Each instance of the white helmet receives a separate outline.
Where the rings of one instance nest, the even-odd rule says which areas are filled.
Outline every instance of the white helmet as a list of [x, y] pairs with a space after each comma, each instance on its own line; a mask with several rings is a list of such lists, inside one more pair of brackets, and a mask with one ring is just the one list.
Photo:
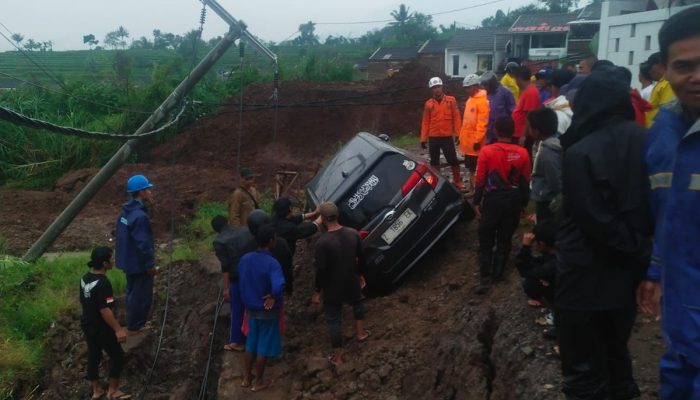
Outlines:
[[442, 86], [443, 84], [443, 83], [440, 77], [434, 77], [429, 80], [429, 88], [431, 88], [435, 86]]
[[478, 75], [474, 74], [470, 74], [465, 77], [463, 81], [463, 87], [478, 85], [482, 82], [480, 82], [480, 78]]

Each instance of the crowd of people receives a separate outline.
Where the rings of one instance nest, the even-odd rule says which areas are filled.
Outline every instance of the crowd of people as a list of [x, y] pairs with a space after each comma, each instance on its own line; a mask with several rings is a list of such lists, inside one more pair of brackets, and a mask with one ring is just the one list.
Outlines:
[[[560, 69], [541, 68], [533, 77], [528, 67], [509, 62], [501, 79], [493, 72], [467, 76], [462, 83], [468, 97], [463, 114], [455, 97], [446, 94], [440, 77], [429, 79], [431, 98], [425, 103], [421, 131], [421, 146], [429, 151], [430, 165], [439, 166], [441, 153], [446, 157], [455, 186], [466, 191], [479, 218], [479, 282], [474, 292], [483, 296], [503, 278], [510, 261], [512, 239], [530, 204], [534, 210], [532, 232], [525, 232], [515, 262], [529, 304], [553, 310], [547, 336], [557, 339], [565, 394], [568, 399], [630, 399], [640, 397], [627, 344], [638, 309], [661, 320], [666, 351], [660, 362], [660, 398], [673, 400], [700, 399], [700, 222], [696, 208], [700, 201], [700, 27], [700, 7], [693, 7], [670, 17], [659, 33], [659, 49], [639, 69], [640, 92], [631, 87], [632, 73], [625, 67], [591, 57], [581, 60], [578, 70], [569, 63]], [[364, 342], [373, 334], [364, 326], [365, 310], [363, 296], [365, 264], [359, 232], [341, 225], [339, 210], [334, 203], [323, 203], [311, 213], [294, 214], [290, 198], [277, 199], [271, 216], [260, 209], [260, 195], [254, 188], [255, 174], [244, 167], [240, 172], [241, 184], [231, 195], [227, 216], [216, 216], [210, 223], [217, 235], [212, 245], [221, 265], [224, 297], [231, 305], [230, 334], [224, 350], [244, 353], [245, 369], [241, 385], [253, 391], [266, 390], [273, 382], [264, 376], [267, 359], [281, 355], [285, 298], [294, 292], [293, 256], [298, 241], [322, 232], [315, 244], [312, 304], [322, 304], [332, 351], [327, 361], [336, 366], [343, 363], [342, 306], [352, 306], [355, 341]], [[88, 346], [88, 378], [93, 386], [93, 398], [126, 399], [131, 397], [119, 390], [119, 377], [125, 360], [120, 343], [149, 329], [147, 322], [152, 301], [153, 279], [157, 272], [148, 208], [154, 186], [144, 175], [134, 175], [126, 184], [130, 197], [116, 221], [116, 262], [109, 247], [98, 247], [92, 253], [89, 272], [80, 280], [81, 322]], [[114, 265], [126, 273], [126, 329], [114, 317], [112, 287], [104, 273]], [[103, 350], [110, 356], [110, 384], [106, 391], [100, 386], [98, 369]], [[458, 152], [463, 155], [468, 185], [462, 179]]]
[[[568, 399], [631, 399], [640, 396], [627, 346], [638, 309], [661, 318], [666, 350], [660, 363], [661, 399], [700, 399], [700, 268], [700, 226], [695, 209], [700, 202], [700, 23], [700, 6], [672, 15], [658, 34], [660, 51], [641, 64], [638, 77], [642, 91], [632, 88], [632, 71], [609, 61], [588, 57], [580, 61], [578, 72], [568, 64], [560, 69], [542, 68], [532, 77], [530, 68], [510, 61], [500, 82], [494, 72], [464, 77], [463, 85], [467, 96], [461, 123], [455, 98], [446, 94], [438, 77], [428, 81], [432, 96], [425, 104], [421, 139], [423, 148], [430, 148], [430, 165], [439, 166], [440, 149], [453, 169], [453, 180], [460, 179], [452, 146], [462, 152], [469, 175], [467, 188], [479, 220], [479, 247], [480, 281], [475, 293], [484, 294], [501, 279], [510, 256], [511, 240], [532, 199], [534, 229], [522, 236], [522, 245], [515, 262], [530, 304], [553, 309], [545, 335], [557, 339], [563, 377], [563, 390]], [[464, 189], [463, 181], [454, 185]]]

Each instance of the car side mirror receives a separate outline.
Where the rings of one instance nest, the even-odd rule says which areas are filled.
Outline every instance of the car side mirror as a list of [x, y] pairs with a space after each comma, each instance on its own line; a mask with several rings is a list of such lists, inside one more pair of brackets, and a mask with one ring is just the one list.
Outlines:
[[387, 134], [380, 134], [376, 136], [383, 141], [388, 142], [390, 138]]

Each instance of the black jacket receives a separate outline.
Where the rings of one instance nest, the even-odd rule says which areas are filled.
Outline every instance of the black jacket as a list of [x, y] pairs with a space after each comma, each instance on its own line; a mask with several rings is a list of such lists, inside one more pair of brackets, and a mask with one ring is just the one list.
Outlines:
[[246, 253], [255, 249], [257, 246], [250, 244], [255, 240], [253, 236], [249, 231], [247, 227], [234, 227], [230, 225], [226, 225], [216, 237], [213, 242], [215, 253], [221, 264], [222, 273], [229, 272], [229, 282], [238, 282], [239, 278], [238, 271], [238, 264], [241, 257]]
[[562, 224], [558, 233], [557, 243], [559, 261], [555, 304], [561, 308], [583, 310], [617, 309], [634, 305], [634, 292], [648, 265], [651, 244], [652, 222], [648, 201], [648, 182], [644, 160], [645, 130], [635, 123], [627, 85], [612, 69], [592, 73], [582, 84], [574, 104], [574, 115], [571, 128], [560, 138], [563, 149], [562, 190], [564, 204]]
[[549, 282], [554, 283], [556, 277], [557, 265], [556, 254], [543, 254], [533, 258], [531, 246], [523, 246], [516, 257], [516, 266], [522, 278], [528, 278], [541, 279]]
[[285, 239], [293, 256], [295, 253], [297, 240], [308, 238], [318, 231], [318, 227], [313, 222], [305, 222], [302, 215], [298, 215], [287, 218], [274, 219], [275, 230], [278, 237]]

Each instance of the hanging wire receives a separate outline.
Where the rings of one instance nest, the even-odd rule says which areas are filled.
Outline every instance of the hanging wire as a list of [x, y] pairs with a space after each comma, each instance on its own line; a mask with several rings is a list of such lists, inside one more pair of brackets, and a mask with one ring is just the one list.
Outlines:
[[241, 149], [243, 130], [243, 112], [244, 80], [244, 64], [245, 46], [245, 42], [241, 39], [239, 42], [239, 47], [240, 65], [239, 69], [240, 79], [239, 92], [240, 90], [239, 99], [239, 129], [237, 141], [236, 162], [236, 171], [240, 173], [241, 165]]

